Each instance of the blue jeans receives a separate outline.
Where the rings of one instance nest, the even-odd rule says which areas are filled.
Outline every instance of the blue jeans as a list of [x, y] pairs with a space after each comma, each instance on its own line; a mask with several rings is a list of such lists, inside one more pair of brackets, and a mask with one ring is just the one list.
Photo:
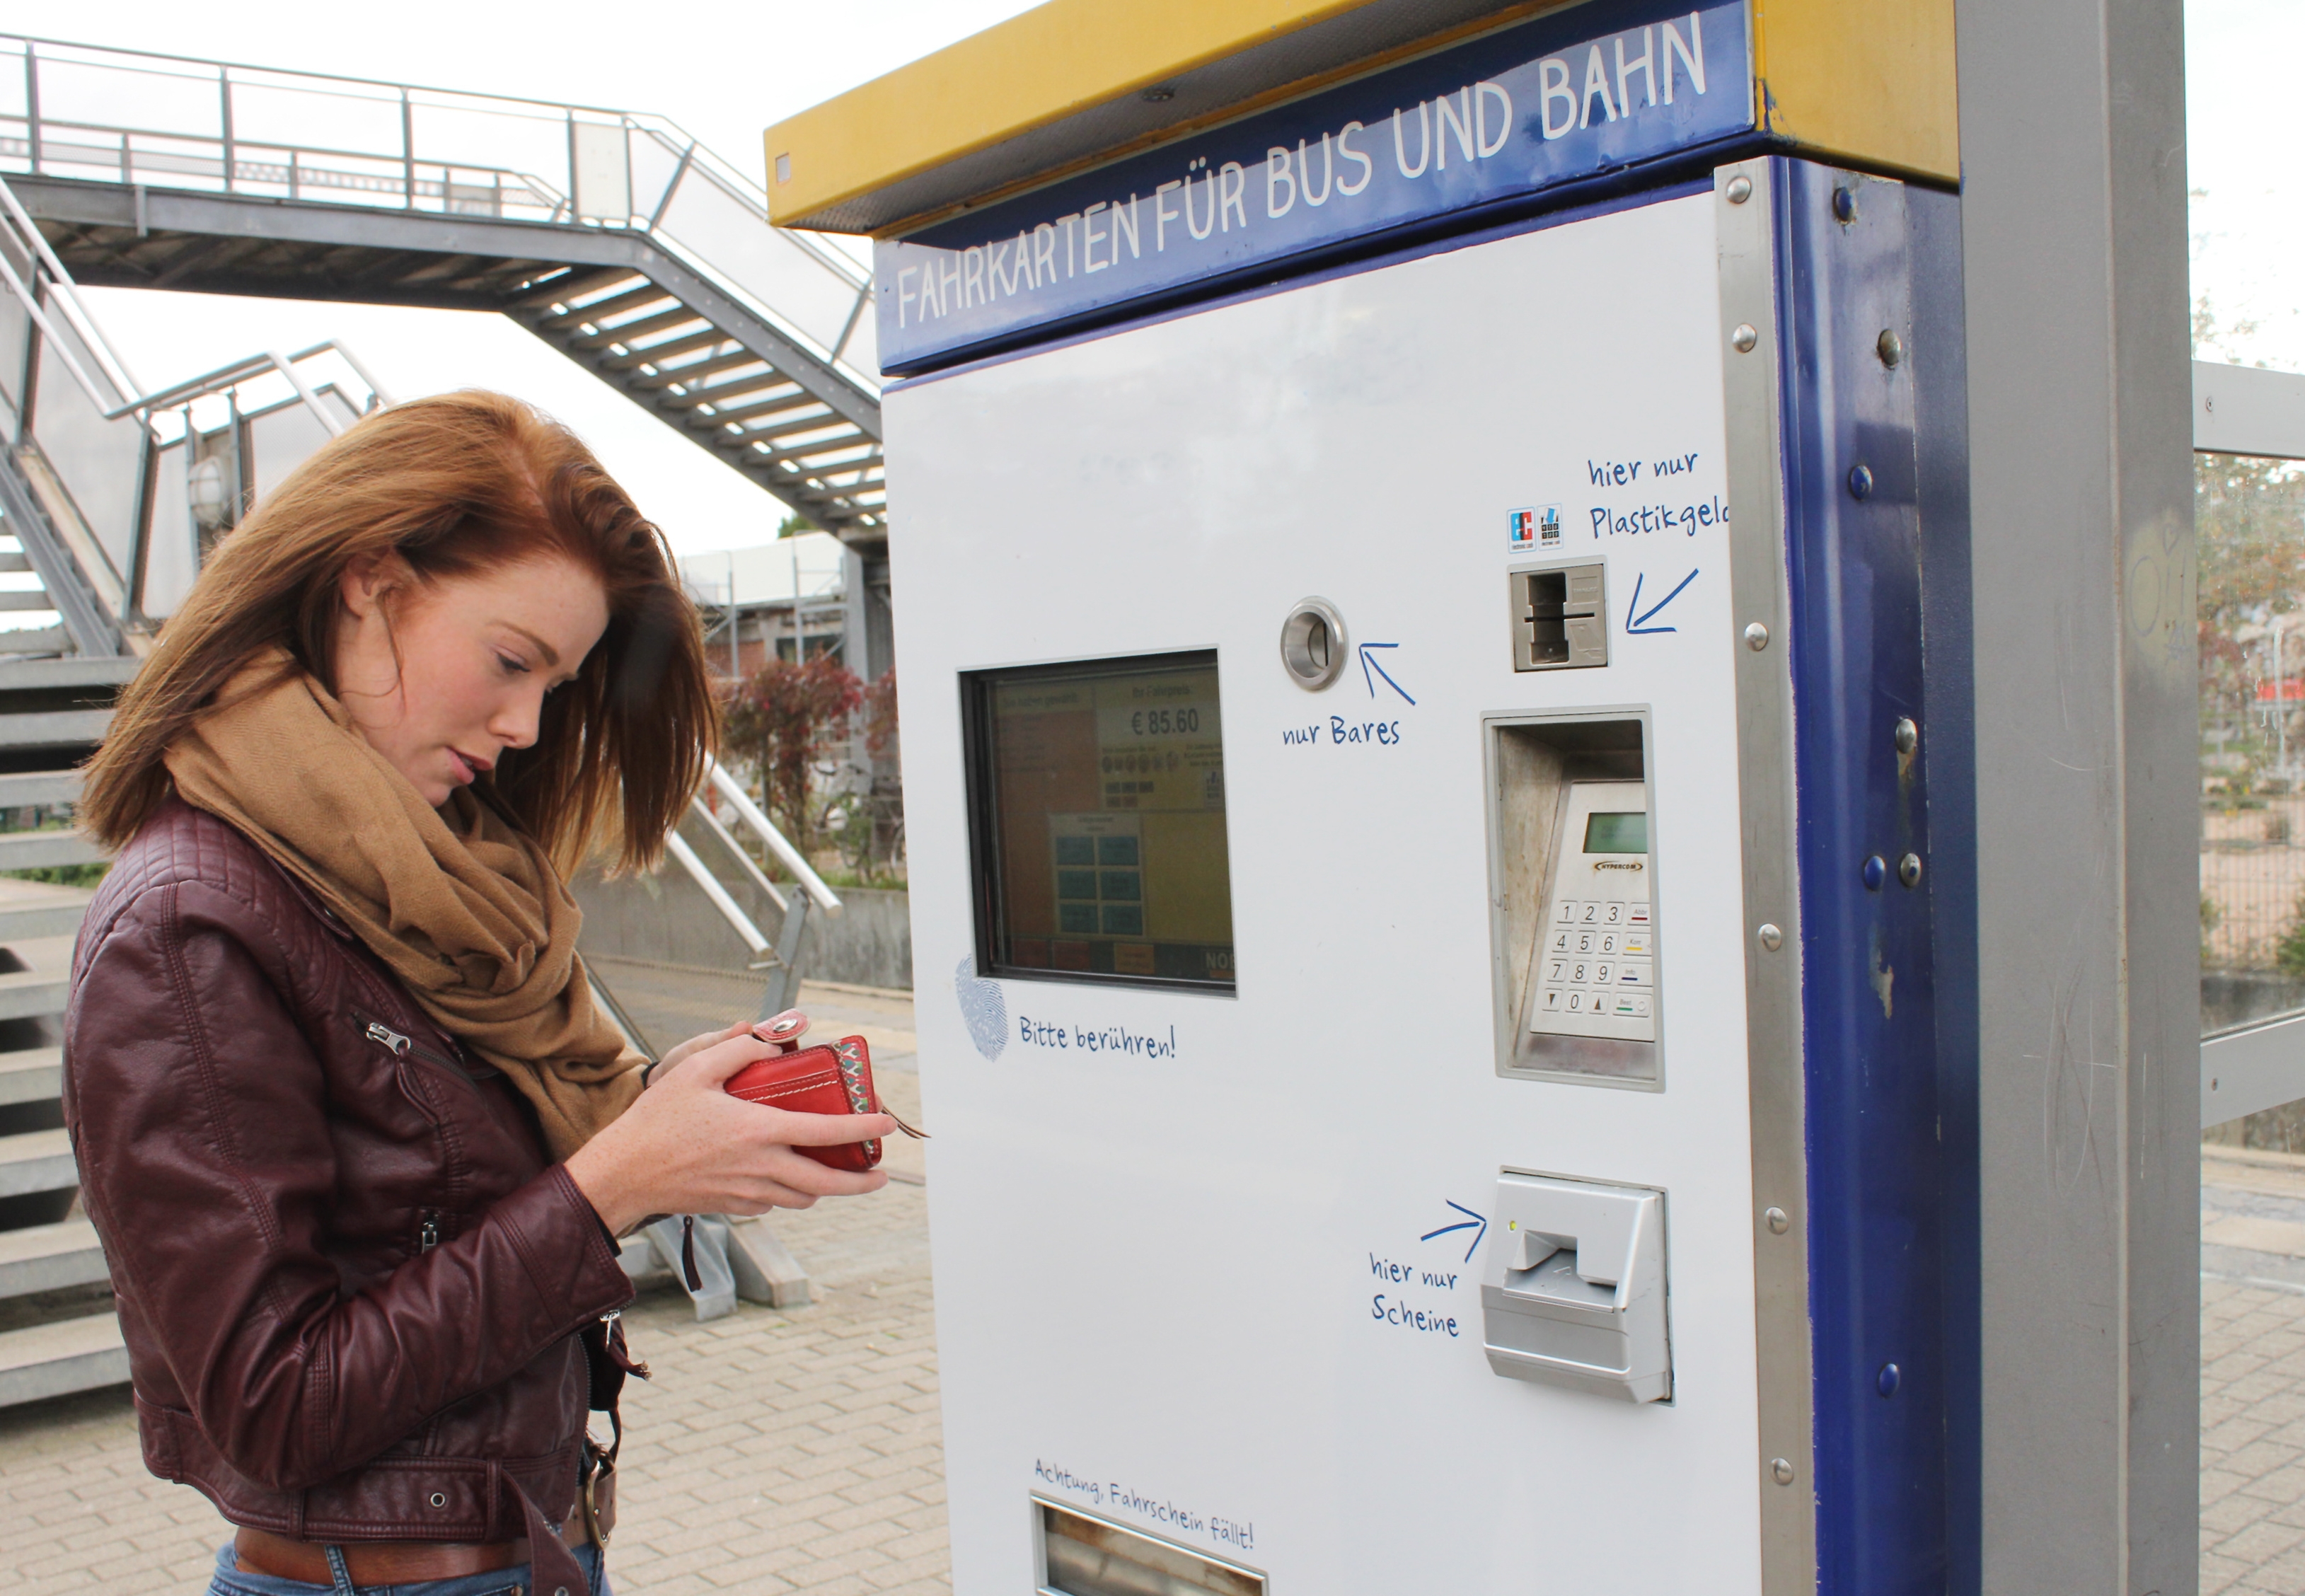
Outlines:
[[[216, 1575], [208, 1596], [529, 1596], [530, 1571], [525, 1564], [479, 1575], [387, 1585], [355, 1586], [345, 1574], [340, 1552], [329, 1548], [331, 1565], [337, 1574], [333, 1585], [320, 1585], [238, 1570], [233, 1545], [228, 1541], [218, 1552]], [[589, 1596], [612, 1596], [599, 1546], [572, 1549], [590, 1583]]]

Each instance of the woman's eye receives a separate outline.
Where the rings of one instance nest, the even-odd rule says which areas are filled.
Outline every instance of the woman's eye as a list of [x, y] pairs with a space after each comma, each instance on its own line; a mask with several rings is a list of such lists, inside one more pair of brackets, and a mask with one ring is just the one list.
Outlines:
[[523, 662], [515, 658], [499, 654], [498, 658], [501, 666], [508, 675], [527, 675], [531, 667]]

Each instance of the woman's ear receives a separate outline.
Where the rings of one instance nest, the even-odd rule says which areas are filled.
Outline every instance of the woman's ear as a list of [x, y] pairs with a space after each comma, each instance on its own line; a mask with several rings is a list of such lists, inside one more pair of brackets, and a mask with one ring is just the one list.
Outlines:
[[393, 552], [357, 556], [340, 574], [338, 584], [341, 602], [353, 618], [364, 622], [379, 612], [387, 595], [414, 574], [402, 557]]

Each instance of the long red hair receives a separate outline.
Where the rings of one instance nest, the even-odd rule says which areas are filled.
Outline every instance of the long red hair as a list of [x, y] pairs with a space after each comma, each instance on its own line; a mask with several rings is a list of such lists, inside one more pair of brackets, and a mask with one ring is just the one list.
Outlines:
[[220, 544], [116, 707], [107, 738], [89, 764], [78, 818], [106, 845], [123, 846], [168, 794], [164, 752], [246, 660], [278, 644], [333, 692], [340, 576], [358, 559], [396, 555], [427, 583], [551, 553], [573, 559], [602, 582], [609, 624], [574, 680], [547, 698], [536, 743], [506, 752], [481, 790], [550, 851], [564, 870], [597, 848], [627, 869], [651, 866], [701, 780], [720, 734], [696, 615], [663, 537], [574, 434], [523, 403], [498, 394], [467, 391], [402, 403], [362, 420], [302, 463]]

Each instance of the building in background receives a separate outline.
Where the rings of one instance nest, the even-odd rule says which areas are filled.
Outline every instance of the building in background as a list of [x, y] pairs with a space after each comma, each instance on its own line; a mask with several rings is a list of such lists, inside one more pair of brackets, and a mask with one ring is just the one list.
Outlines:
[[868, 682], [875, 674], [863, 645], [865, 585], [862, 556], [831, 534], [812, 531], [784, 538], [770, 545], [688, 556], [680, 561], [685, 586], [705, 615], [707, 658], [717, 677], [739, 679], [751, 675], [770, 658], [797, 660], [829, 654]]

